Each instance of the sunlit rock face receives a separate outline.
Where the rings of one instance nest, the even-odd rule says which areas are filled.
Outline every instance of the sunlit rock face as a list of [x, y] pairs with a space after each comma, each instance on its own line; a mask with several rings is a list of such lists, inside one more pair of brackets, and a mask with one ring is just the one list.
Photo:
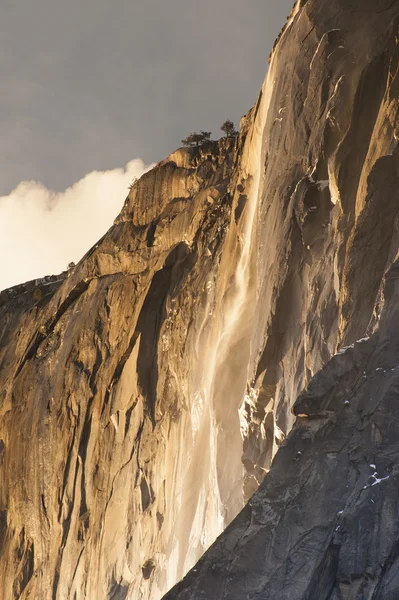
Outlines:
[[[398, 503], [399, 492], [398, 439], [399, 347], [398, 343], [399, 269], [399, 176], [398, 131], [399, 3], [390, 1], [334, 1], [309, 0], [298, 5], [273, 54], [271, 66], [277, 65], [270, 108], [264, 133], [265, 173], [260, 190], [257, 229], [257, 298], [254, 321], [263, 342], [253, 348], [264, 348], [256, 365], [255, 385], [248, 401], [251, 415], [260, 415], [260, 407], [272, 403], [276, 439], [281, 439], [296, 419], [293, 430], [280, 446], [268, 475], [242, 511], [184, 579], [164, 598], [170, 600], [269, 600], [392, 600], [399, 598]], [[257, 418], [247, 425], [244, 458], [250, 453], [256, 463], [262, 429]]]
[[[385, 273], [395, 274], [398, 229], [397, 88], [398, 84], [397, 1], [298, 1], [271, 55], [269, 70], [258, 101], [242, 123], [240, 137], [177, 151], [135, 183], [114, 226], [69, 274], [17, 287], [0, 294], [0, 598], [115, 599], [158, 600], [185, 574], [239, 512], [262, 481], [280, 444], [284, 443], [262, 488], [225, 534], [170, 598], [263, 598], [272, 572], [283, 572], [269, 598], [324, 598], [306, 577], [296, 596], [281, 595], [296, 573], [295, 565], [315, 582], [333, 561], [314, 566], [291, 560], [294, 552], [306, 531], [317, 552], [329, 545], [336, 525], [332, 515], [355, 487], [363, 482], [355, 476], [364, 463], [334, 461], [335, 454], [352, 453], [359, 409], [333, 402], [330, 382], [341, 376], [344, 391], [353, 384], [378, 340], [381, 348], [394, 329], [388, 309], [384, 334], [378, 333], [386, 300]], [[338, 349], [372, 334], [357, 359], [333, 357]], [[362, 451], [386, 438], [359, 433]], [[356, 578], [360, 567], [349, 559], [342, 578]], [[376, 478], [384, 484], [389, 463], [376, 464]], [[295, 512], [296, 485], [302, 494], [303, 516]], [[298, 414], [309, 416], [309, 424], [301, 415], [290, 439], [284, 442]], [[278, 523], [278, 545], [267, 546]], [[236, 540], [242, 556], [234, 566]], [[395, 288], [391, 283], [390, 306], [395, 306]], [[310, 462], [298, 460], [309, 447]], [[296, 536], [289, 529], [302, 517]], [[331, 462], [324, 474], [323, 452]], [[246, 547], [247, 536], [259, 540]], [[268, 553], [277, 555], [264, 567]], [[242, 557], [258, 566], [252, 571]]]

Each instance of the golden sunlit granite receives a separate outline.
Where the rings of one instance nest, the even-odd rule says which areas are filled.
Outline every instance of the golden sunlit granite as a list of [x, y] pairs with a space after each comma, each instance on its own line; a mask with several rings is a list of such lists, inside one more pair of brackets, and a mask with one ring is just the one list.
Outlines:
[[[170, 597], [241, 600], [247, 594], [265, 594], [270, 571], [279, 573], [279, 561], [263, 562], [281, 510], [285, 512], [275, 553], [287, 565], [286, 533], [299, 515], [288, 512], [295, 484], [306, 497], [306, 463], [298, 469], [303, 434], [311, 445], [315, 418], [330, 424], [330, 381], [339, 376], [344, 390], [355, 381], [365, 356], [352, 364], [333, 357], [339, 348], [377, 332], [387, 297], [385, 277], [396, 272], [398, 196], [396, 109], [397, 65], [395, 3], [349, 0], [332, 3], [310, 0], [297, 2], [273, 52], [267, 77], [256, 105], [241, 122], [241, 136], [176, 151], [136, 182], [113, 226], [70, 272], [50, 281], [38, 281], [0, 294], [0, 600], [49, 598], [66, 599], [158, 600], [192, 567], [258, 489], [277, 451], [271, 479], [285, 497], [270, 514], [268, 490], [254, 497], [256, 520], [251, 522], [251, 505], [231, 524], [227, 536], [204, 557], [198, 579], [195, 570]], [[287, 453], [278, 451], [294, 425], [296, 413], [306, 429], [294, 429], [295, 445]], [[303, 531], [312, 531], [318, 513], [309, 495]], [[283, 596], [284, 585], [291, 594], [295, 581], [277, 577], [274, 590]], [[329, 494], [318, 466], [313, 491]], [[308, 584], [317, 596], [317, 564]], [[236, 541], [253, 534], [248, 552], [242, 540], [233, 554]], [[265, 524], [267, 536], [258, 543], [259, 522]], [[351, 437], [352, 420], [345, 436], [337, 437], [344, 445]], [[326, 471], [333, 482], [340, 479], [333, 468]], [[238, 558], [236, 572], [225, 553]], [[326, 381], [314, 378], [326, 368]], [[322, 440], [317, 439], [316, 450], [324, 453]], [[326, 506], [328, 521], [336, 504]]]

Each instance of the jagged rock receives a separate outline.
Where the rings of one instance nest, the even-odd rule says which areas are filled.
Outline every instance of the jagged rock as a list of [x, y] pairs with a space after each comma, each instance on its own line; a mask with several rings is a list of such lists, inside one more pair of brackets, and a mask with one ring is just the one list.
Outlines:
[[[241, 124], [241, 136], [176, 151], [133, 185], [122, 211], [109, 231], [68, 274], [10, 289], [0, 295], [0, 599], [158, 599], [184, 575], [230, 522], [228, 529], [168, 598], [324, 598], [333, 600], [371, 597], [386, 600], [396, 597], [396, 466], [395, 370], [397, 358], [395, 309], [398, 238], [399, 184], [397, 140], [398, 2], [372, 0], [298, 1], [272, 53], [268, 74], [257, 103]], [[276, 453], [272, 471], [245, 509], [233, 520], [261, 483]], [[377, 505], [373, 514], [367, 500]]]

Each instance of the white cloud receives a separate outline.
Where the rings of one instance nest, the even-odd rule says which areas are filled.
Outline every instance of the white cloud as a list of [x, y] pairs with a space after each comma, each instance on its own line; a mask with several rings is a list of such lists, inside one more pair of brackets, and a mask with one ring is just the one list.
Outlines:
[[121, 209], [128, 192], [128, 186], [134, 177], [139, 177], [152, 167], [144, 164], [140, 158], [129, 162], [126, 167], [105, 171], [93, 171], [63, 192], [58, 193], [50, 190], [37, 181], [23, 181], [7, 196], [0, 196], [0, 290], [36, 278], [58, 273], [65, 269], [70, 261], [77, 262], [85, 253], [109, 228]]

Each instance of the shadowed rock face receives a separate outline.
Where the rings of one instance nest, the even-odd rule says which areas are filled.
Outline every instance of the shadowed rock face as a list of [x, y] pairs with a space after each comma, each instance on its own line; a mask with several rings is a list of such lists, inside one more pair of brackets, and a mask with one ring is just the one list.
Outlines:
[[[398, 1], [312, 0], [297, 2], [271, 56], [268, 74], [256, 105], [242, 122], [240, 137], [177, 151], [135, 183], [114, 226], [68, 275], [28, 283], [0, 294], [0, 599], [158, 599], [190, 569], [229, 523], [227, 530], [167, 598], [290, 599], [392, 599], [397, 597], [396, 554], [397, 511], [396, 502], [396, 368], [399, 363], [396, 328], [399, 189], [398, 130]], [[239, 512], [261, 483], [276, 454], [271, 471], [249, 503]]]

